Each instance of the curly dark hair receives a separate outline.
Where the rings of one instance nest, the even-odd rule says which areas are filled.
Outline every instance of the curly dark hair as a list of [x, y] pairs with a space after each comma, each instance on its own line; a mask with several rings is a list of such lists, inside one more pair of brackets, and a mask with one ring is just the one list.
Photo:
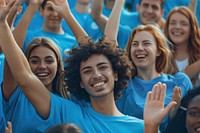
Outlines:
[[115, 44], [110, 43], [102, 41], [105, 39], [102, 39], [96, 43], [90, 40], [89, 40], [87, 44], [80, 47], [75, 47], [71, 50], [69, 52], [69, 57], [66, 61], [67, 65], [65, 71], [65, 77], [66, 83], [71, 94], [75, 96], [80, 100], [84, 99], [84, 100], [88, 102], [90, 101], [90, 97], [86, 90], [81, 88], [80, 85], [81, 80], [80, 73], [80, 66], [81, 62], [85, 61], [93, 55], [97, 54], [98, 55], [102, 55], [106, 56], [111, 63], [112, 64], [112, 68], [114, 73], [117, 73], [118, 77], [118, 81], [115, 81], [114, 90], [114, 94], [115, 100], [119, 97], [121, 96], [121, 91], [127, 87], [127, 80], [131, 78], [131, 71], [132, 67], [127, 55], [125, 51], [121, 49]]

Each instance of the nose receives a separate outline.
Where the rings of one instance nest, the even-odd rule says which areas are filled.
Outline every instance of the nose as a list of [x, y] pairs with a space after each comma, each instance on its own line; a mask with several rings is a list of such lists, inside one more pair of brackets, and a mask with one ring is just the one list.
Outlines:
[[140, 43], [137, 48], [137, 50], [143, 50], [144, 49], [142, 44]]
[[41, 62], [39, 66], [39, 69], [43, 70], [41, 69], [46, 69], [46, 64], [43, 62]]
[[100, 76], [101, 78], [101, 72], [100, 71], [96, 69], [97, 70], [94, 70], [93, 78], [98, 79]]
[[148, 13], [152, 13], [152, 11], [153, 11], [151, 6], [148, 6], [146, 10]]

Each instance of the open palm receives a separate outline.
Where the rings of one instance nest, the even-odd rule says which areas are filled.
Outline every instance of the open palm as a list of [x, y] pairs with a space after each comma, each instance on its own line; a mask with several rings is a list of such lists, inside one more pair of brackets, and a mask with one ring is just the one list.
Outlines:
[[176, 105], [176, 102], [171, 102], [165, 109], [164, 106], [164, 99], [166, 91], [166, 85], [161, 83], [157, 83], [159, 84], [154, 85], [152, 92], [150, 92], [147, 94], [145, 107], [144, 110], [144, 122], [147, 124], [158, 126], [165, 117], [166, 116], [167, 116], [171, 108], [175, 105]]

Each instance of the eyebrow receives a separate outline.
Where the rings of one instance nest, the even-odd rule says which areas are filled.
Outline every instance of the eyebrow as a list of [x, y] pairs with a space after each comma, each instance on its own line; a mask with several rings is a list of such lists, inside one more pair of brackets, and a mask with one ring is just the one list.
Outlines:
[[[31, 56], [30, 59], [35, 58], [39, 58], [39, 56]], [[47, 56], [44, 58], [53, 58], [53, 56]]]
[[[102, 63], [99, 63], [95, 66], [105, 65], [103, 64], [108, 64], [108, 62], [100, 62]], [[91, 68], [90, 66], [87, 66], [81, 69], [82, 72], [83, 70]]]

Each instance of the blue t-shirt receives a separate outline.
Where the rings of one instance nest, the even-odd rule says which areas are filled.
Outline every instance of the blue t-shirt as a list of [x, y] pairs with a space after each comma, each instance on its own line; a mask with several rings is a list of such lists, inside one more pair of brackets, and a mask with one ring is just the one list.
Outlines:
[[0, 54], [0, 84], [1, 84], [3, 80], [4, 66], [4, 62], [5, 58], [4, 54]]
[[[10, 98], [8, 102], [6, 102], [3, 98], [3, 109], [6, 120], [12, 122], [12, 127], [13, 133], [43, 133], [45, 129], [46, 129], [55, 125], [58, 124], [52, 120], [48, 119], [43, 119], [36, 111], [32, 105], [26, 97], [19, 86], [16, 89]], [[57, 96], [55, 95], [55, 97], [59, 97]], [[54, 95], [53, 93], [52, 95]]]
[[6, 120], [11, 120], [13, 128], [13, 132], [18, 133], [41, 133], [45, 130], [55, 125], [63, 123], [73, 123], [80, 127], [82, 131], [89, 133], [112, 133], [121, 132], [132, 133], [134, 130], [134, 133], [143, 133], [144, 127], [143, 120], [136, 118], [128, 116], [109, 116], [101, 114], [95, 111], [89, 106], [85, 104], [79, 105], [73, 102], [60, 97], [51, 93], [51, 108], [49, 118], [45, 119], [41, 118], [41, 116], [37, 113], [32, 105], [25, 96], [21, 89], [18, 87], [13, 94], [8, 102], [3, 100], [4, 111], [5, 117], [6, 115]]
[[126, 4], [130, 4], [132, 7], [131, 13], [132, 12], [138, 11], [136, 9], [136, 6], [139, 2], [139, 0], [126, 0]]
[[165, 0], [164, 5], [164, 13], [163, 18], [167, 19], [166, 18], [167, 16], [172, 9], [177, 6], [186, 6], [186, 8], [189, 4], [190, 0]]
[[[86, 22], [88, 21], [86, 20], [90, 18], [87, 18], [91, 16], [90, 15], [89, 13], [81, 13], [81, 14], [76, 11], [75, 9], [71, 9], [71, 11], [73, 15], [84, 30], [87, 28], [85, 28], [87, 24]], [[63, 30], [67, 33], [72, 36], [74, 36], [74, 35], [70, 28], [66, 22], [67, 21], [63, 20], [62, 23]]]
[[[89, 17], [88, 17], [87, 21], [87, 25], [85, 25], [85, 30], [90, 37], [95, 41], [99, 40], [102, 36], [103, 38], [103, 34], [96, 23], [94, 21], [91, 16]], [[131, 33], [131, 28], [130, 28], [126, 26], [124, 26], [120, 24], [119, 27], [117, 39], [118, 43], [120, 47], [120, 48], [124, 49], [125, 48]], [[112, 10], [110, 10], [105, 8], [104, 7], [102, 11], [105, 16], [108, 17], [110, 16]]]
[[[40, 11], [39, 8], [33, 17], [28, 29], [33, 31], [34, 30], [41, 29], [41, 28], [43, 24], [43, 18], [40, 14]], [[23, 2], [22, 5], [22, 9], [21, 13], [17, 15], [15, 20], [14, 23], [14, 27], [16, 27], [16, 26], [19, 22], [24, 14], [24, 13], [28, 6], [26, 2]]]
[[198, 21], [198, 25], [200, 28], [200, 0], [197, 0], [196, 9], [196, 17]]
[[0, 133], [4, 133], [6, 125], [5, 117], [4, 116], [3, 112], [2, 99], [2, 90], [0, 85]]
[[68, 0], [68, 5], [69, 3], [70, 8], [74, 8], [76, 4], [76, 0]]
[[[166, 91], [165, 102], [165, 106], [167, 106], [171, 101], [174, 87], [176, 86], [181, 87], [182, 95], [183, 96], [185, 96], [187, 94], [188, 90], [191, 90], [192, 88], [192, 84], [189, 78], [186, 74], [179, 72], [174, 75], [174, 76], [167, 74], [163, 74], [160, 76], [156, 78], [149, 81], [145, 81], [139, 78], [135, 77], [131, 80], [129, 82], [128, 88], [123, 91], [122, 96], [122, 97], [117, 100], [116, 103], [117, 106], [119, 110], [123, 113], [127, 115], [133, 116], [138, 118], [143, 119], [143, 112], [146, 100], [146, 96], [149, 91], [151, 91], [154, 85], [155, 84], [159, 82], [164, 83], [165, 83], [167, 87]], [[161, 133], [164, 130], [167, 123], [167, 117], [162, 123], [160, 126]]]
[[68, 122], [73, 123], [80, 127], [83, 132], [88, 133], [114, 133], [119, 132], [119, 133], [123, 132], [128, 133], [143, 133], [144, 131], [144, 125], [143, 120], [137, 119], [137, 118], [125, 115], [126, 116], [110, 116], [98, 113], [89, 106], [87, 105], [84, 106], [84, 104], [80, 105], [68, 100], [64, 99], [60, 97], [57, 97], [51, 94], [51, 108], [50, 115], [48, 119], [53, 119], [51, 120], [57, 121], [61, 123]]
[[140, 21], [139, 14], [138, 12], [125, 12], [123, 13], [127, 15], [122, 15], [120, 21], [121, 24], [125, 26], [130, 27], [132, 29], [136, 28], [137, 26], [141, 25]]
[[78, 46], [78, 44], [75, 38], [66, 33], [62, 34], [59, 34], [45, 31], [40, 29], [41, 30], [37, 30], [32, 32], [33, 31], [28, 31], [26, 37], [23, 48], [22, 48], [24, 52], [25, 49], [34, 38], [39, 37], [47, 37], [54, 41], [57, 45], [59, 47], [60, 51], [63, 61], [67, 58], [67, 54], [66, 53], [75, 46]]

